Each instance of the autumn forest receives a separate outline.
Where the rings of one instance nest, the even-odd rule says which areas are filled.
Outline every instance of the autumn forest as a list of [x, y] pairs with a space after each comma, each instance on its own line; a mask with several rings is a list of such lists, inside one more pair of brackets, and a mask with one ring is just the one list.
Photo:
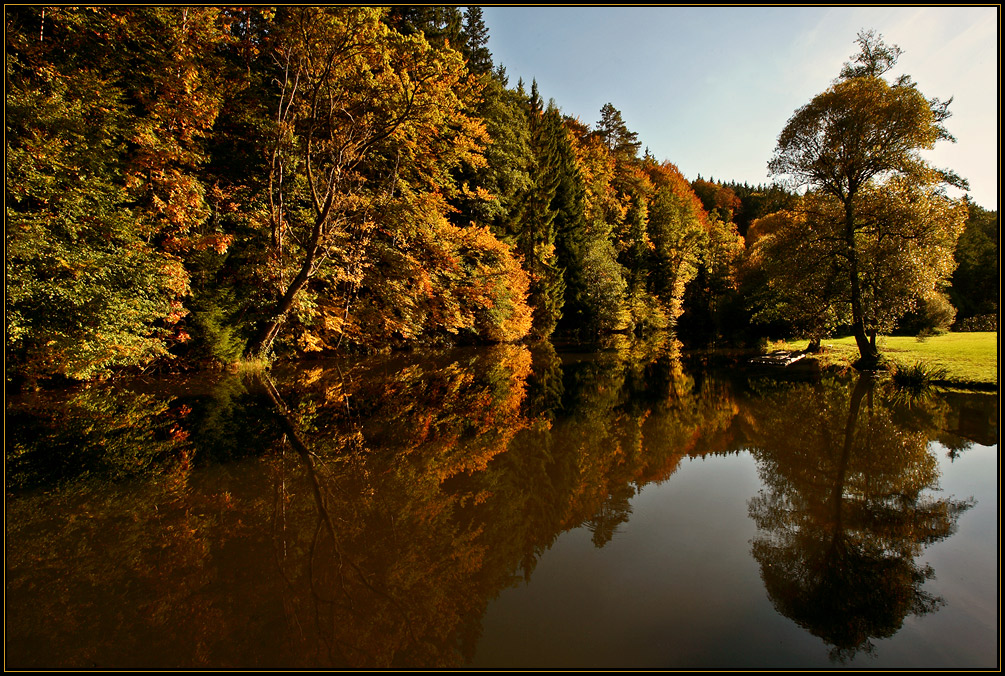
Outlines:
[[[612, 102], [592, 122], [570, 117], [533, 82], [512, 82], [488, 50], [488, 32], [478, 7], [313, 8], [115, 7], [91, 8], [12, 6], [5, 9], [6, 364], [8, 388], [100, 379], [116, 374], [202, 368], [309, 355], [381, 352], [402, 347], [504, 343], [547, 339], [588, 343], [605, 336], [673, 330], [686, 345], [754, 346], [764, 337], [797, 336], [815, 342], [837, 331], [855, 335], [864, 359], [875, 356], [875, 333], [998, 329], [998, 215], [946, 190], [967, 187], [962, 177], [924, 163], [917, 152], [951, 139], [948, 102], [925, 98], [908, 76], [887, 77], [899, 51], [866, 32], [831, 88], [794, 113], [767, 162], [778, 183], [754, 186], [709, 178], [687, 179], [669, 158], [654, 158]], [[836, 110], [851, 111], [856, 139], [876, 137], [867, 157], [851, 157], [850, 131], [825, 127]]]

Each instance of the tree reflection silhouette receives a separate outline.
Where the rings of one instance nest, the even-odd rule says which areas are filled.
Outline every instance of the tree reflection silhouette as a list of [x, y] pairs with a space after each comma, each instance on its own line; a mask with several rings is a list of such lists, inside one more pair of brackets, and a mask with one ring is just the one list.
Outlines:
[[531, 360], [526, 347], [504, 346], [475, 356], [388, 363], [386, 368], [327, 369], [304, 379], [275, 383], [264, 373], [258, 381], [273, 403], [273, 413], [297, 456], [284, 458], [278, 470], [292, 491], [277, 501], [274, 514], [283, 509], [283, 526], [274, 528], [277, 557], [287, 585], [282, 606], [290, 624], [301, 628], [296, 663], [371, 668], [402, 666], [457, 666], [470, 657], [480, 630], [479, 619], [489, 598], [508, 581], [508, 571], [488, 564], [483, 508], [498, 475], [486, 469], [493, 458], [506, 451], [513, 437], [528, 424], [521, 412]]
[[[310, 629], [297, 650], [304, 664], [335, 664], [353, 667], [458, 666], [471, 659], [481, 629], [480, 618], [491, 598], [520, 579], [528, 579], [542, 553], [565, 531], [586, 524], [600, 548], [630, 516], [635, 487], [668, 477], [685, 455], [729, 422], [736, 406], [696, 393], [673, 355], [640, 365], [635, 356], [616, 352], [564, 368], [554, 351], [508, 346], [465, 358], [413, 361], [341, 371], [302, 372], [293, 380], [261, 380], [281, 429], [297, 456], [277, 459], [276, 485], [286, 485], [272, 512], [284, 514], [282, 527], [274, 526], [276, 555], [287, 583], [283, 604], [290, 625]], [[634, 368], [651, 377], [626, 379]]]
[[900, 420], [871, 380], [863, 376], [851, 387], [836, 380], [782, 387], [757, 399], [751, 406], [749, 423], [751, 444], [765, 488], [749, 504], [749, 512], [759, 531], [752, 544], [753, 555], [760, 565], [763, 582], [777, 610], [829, 644], [831, 660], [845, 663], [859, 653], [874, 654], [874, 639], [891, 637], [900, 629], [906, 616], [931, 613], [945, 602], [921, 588], [935, 574], [931, 567], [915, 562], [923, 548], [954, 533], [959, 516], [974, 504], [972, 500], [936, 499], [929, 492], [938, 489], [938, 458], [928, 449], [929, 434]]
[[8, 657], [15, 666], [123, 666], [336, 668], [457, 667], [472, 661], [486, 607], [501, 591], [529, 579], [540, 557], [571, 529], [588, 527], [598, 548], [617, 542], [639, 488], [671, 478], [686, 458], [737, 450], [751, 440], [766, 488], [749, 506], [760, 532], [753, 546], [767, 588], [778, 609], [829, 642], [838, 658], [869, 649], [870, 639], [891, 634], [909, 614], [928, 612], [940, 602], [921, 588], [931, 571], [914, 562], [923, 546], [949, 534], [967, 502], [931, 499], [938, 467], [925, 442], [947, 429], [941, 400], [900, 402], [864, 383], [775, 384], [746, 404], [725, 379], [687, 374], [672, 344], [615, 343], [596, 355], [559, 355], [548, 346], [509, 346], [275, 368], [266, 379], [216, 378], [210, 390], [185, 387], [183, 398], [94, 391], [57, 408], [53, 402], [8, 409], [7, 463]]
[[599, 511], [586, 521], [586, 526], [592, 534], [592, 541], [596, 547], [600, 548], [609, 542], [622, 524], [627, 523], [632, 512], [630, 500], [636, 493], [630, 484], [624, 484], [619, 486], [615, 486], [613, 491], [604, 502]]

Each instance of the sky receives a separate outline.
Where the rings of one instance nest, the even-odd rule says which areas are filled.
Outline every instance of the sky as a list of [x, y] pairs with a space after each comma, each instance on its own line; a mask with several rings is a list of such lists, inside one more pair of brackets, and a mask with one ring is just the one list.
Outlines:
[[510, 86], [536, 79], [543, 99], [553, 99], [563, 112], [595, 127], [605, 102], [620, 110], [627, 125], [658, 160], [673, 162], [687, 177], [764, 184], [772, 181], [766, 170], [779, 134], [794, 112], [832, 84], [843, 64], [859, 51], [855, 41], [860, 31], [872, 29], [904, 51], [888, 78], [909, 74], [927, 98], [953, 99], [947, 126], [957, 143], [941, 142], [924, 156], [936, 166], [954, 170], [970, 182], [970, 198], [987, 209], [998, 210], [999, 131], [998, 6], [945, 7], [650, 7], [518, 7], [482, 6], [494, 63], [505, 67]]

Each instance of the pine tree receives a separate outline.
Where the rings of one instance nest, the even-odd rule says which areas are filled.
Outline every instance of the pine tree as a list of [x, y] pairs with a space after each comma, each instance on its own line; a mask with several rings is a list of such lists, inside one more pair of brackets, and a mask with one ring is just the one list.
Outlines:
[[622, 113], [610, 103], [606, 103], [601, 110], [601, 118], [597, 125], [596, 133], [602, 138], [605, 144], [619, 159], [636, 159], [641, 146], [637, 133], [629, 130], [622, 117]]
[[524, 102], [530, 137], [531, 159], [528, 186], [509, 215], [508, 226], [515, 248], [523, 258], [524, 266], [532, 279], [528, 301], [534, 310], [534, 336], [541, 338], [549, 336], [554, 330], [560, 318], [565, 288], [562, 272], [558, 265], [555, 248], [557, 211], [553, 204], [560, 182], [558, 141], [563, 131], [561, 116], [557, 108], [552, 104], [544, 111], [536, 80], [532, 82], [530, 95]]
[[462, 44], [462, 14], [458, 7], [417, 5], [410, 6], [393, 5], [387, 15], [385, 23], [403, 35], [422, 33], [430, 45], [439, 49], [446, 47], [456, 48]]

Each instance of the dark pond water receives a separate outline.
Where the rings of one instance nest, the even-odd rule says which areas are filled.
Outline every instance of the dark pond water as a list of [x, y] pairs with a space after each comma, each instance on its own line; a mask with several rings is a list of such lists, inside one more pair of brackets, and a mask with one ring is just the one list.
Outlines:
[[557, 354], [552, 348], [515, 346], [302, 365], [268, 374], [164, 380], [7, 400], [5, 443], [5, 668], [314, 667], [993, 668], [999, 665], [998, 514], [998, 395], [907, 394], [884, 383], [805, 372], [783, 378], [690, 365], [665, 344], [625, 345], [598, 354]]

